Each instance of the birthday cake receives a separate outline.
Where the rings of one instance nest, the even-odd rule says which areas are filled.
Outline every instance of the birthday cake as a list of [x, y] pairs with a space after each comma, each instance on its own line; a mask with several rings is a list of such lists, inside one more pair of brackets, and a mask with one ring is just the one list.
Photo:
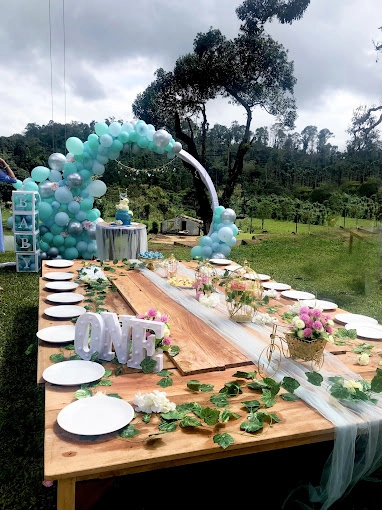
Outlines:
[[133, 213], [132, 212], [129, 207], [129, 199], [126, 197], [120, 199], [120, 201], [116, 206], [116, 212], [115, 219], [117, 223], [121, 222], [122, 225], [127, 225], [127, 226], [131, 224], [131, 217]]

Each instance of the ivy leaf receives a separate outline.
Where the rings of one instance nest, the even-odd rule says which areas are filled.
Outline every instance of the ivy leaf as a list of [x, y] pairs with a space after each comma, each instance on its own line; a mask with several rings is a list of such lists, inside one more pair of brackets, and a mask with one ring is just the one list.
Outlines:
[[234, 419], [239, 419], [240, 417], [240, 415], [231, 411], [228, 409], [224, 409], [221, 413], [220, 418], [223, 423], [228, 422], [231, 418]]
[[296, 379], [289, 377], [284, 377], [281, 383], [281, 385], [284, 389], [290, 393], [293, 393], [300, 385], [300, 384]]
[[169, 376], [173, 374], [174, 373], [168, 370], [162, 370], [158, 372], [157, 375], [161, 377], [165, 377]]
[[75, 349], [74, 344], [70, 344], [63, 347], [63, 348], [67, 350], [73, 350]]
[[151, 413], [144, 413], [142, 417], [142, 421], [147, 424], [151, 421], [151, 415], [152, 417]]
[[214, 395], [210, 397], [210, 402], [214, 404], [215, 406], [220, 407], [227, 407], [229, 404], [229, 402], [227, 398], [222, 395], [218, 394], [220, 395]]
[[377, 368], [377, 373], [373, 378], [371, 381], [371, 391], [378, 393], [382, 392], [382, 372], [381, 370]]
[[103, 377], [104, 378], [110, 377], [112, 375], [113, 371], [109, 369], [106, 369], [104, 374]]
[[193, 417], [189, 416], [185, 416], [179, 423], [179, 426], [183, 428], [188, 427], [195, 427], [203, 425], [201, 424], [203, 423], [199, 420]]
[[243, 406], [249, 410], [252, 410], [260, 408], [261, 405], [259, 401], [257, 400], [253, 400], [249, 401], [246, 401], [242, 402]]
[[212, 426], [216, 425], [219, 421], [220, 412], [216, 409], [205, 407], [201, 413], [201, 417], [207, 425]]
[[151, 357], [146, 357], [141, 363], [140, 365], [144, 373], [153, 373], [156, 365], [156, 361], [150, 358]]
[[300, 398], [293, 393], [285, 393], [280, 395], [281, 398], [286, 401], [296, 401]]
[[161, 418], [162, 418], [167, 421], [171, 421], [183, 419], [185, 417], [185, 413], [174, 410], [175, 411], [170, 411], [166, 413], [161, 413]]
[[90, 397], [92, 396], [92, 392], [90, 390], [84, 389], [78, 389], [74, 394], [74, 398], [79, 399]]
[[56, 363], [65, 361], [65, 356], [64, 358], [63, 354], [51, 354], [49, 358], [50, 360]]
[[187, 388], [193, 391], [199, 391], [200, 385], [201, 385], [200, 381], [196, 380], [191, 380], [187, 382]]
[[243, 383], [239, 381], [232, 381], [230, 382], [226, 382], [224, 386], [220, 391], [222, 393], [228, 394], [230, 396], [234, 396], [238, 395], [242, 393], [241, 386]]
[[116, 393], [107, 393], [107, 396], [109, 397], [121, 399], [123, 398], [118, 394]]
[[110, 380], [106, 379], [101, 379], [98, 383], [99, 386], [111, 386], [112, 382]]
[[176, 410], [180, 412], [181, 413], [187, 414], [189, 412], [195, 412], [195, 409], [200, 409], [203, 407], [199, 404], [195, 402], [190, 402], [192, 403], [186, 403], [180, 404], [176, 406]]
[[172, 421], [162, 421], [158, 426], [159, 430], [163, 432], [172, 432], [176, 430], [177, 429], [177, 425], [176, 422]]
[[161, 379], [157, 382], [157, 385], [162, 386], [160, 387], [165, 388], [173, 385], [173, 379], [170, 377], [165, 377]]
[[320, 386], [323, 381], [323, 379], [322, 375], [317, 372], [305, 372], [306, 377], [307, 375], [308, 382], [316, 386]]
[[263, 382], [263, 380], [257, 380], [248, 384], [247, 387], [253, 390], [261, 390], [268, 387], [266, 383]]
[[267, 389], [263, 389], [263, 393], [261, 397], [261, 401], [264, 403], [266, 407], [272, 407], [275, 403], [274, 395], [273, 395], [271, 390]]
[[272, 396], [274, 396], [278, 394], [280, 390], [281, 384], [276, 382], [274, 379], [270, 378], [263, 378], [264, 383], [265, 383], [270, 391]]
[[278, 423], [282, 420], [274, 413], [269, 413], [266, 411], [261, 411], [257, 413], [257, 415], [258, 419], [264, 423], [264, 421], [269, 419], [270, 423], [276, 422], [274, 423]]
[[180, 348], [179, 347], [175, 345], [171, 345], [168, 351], [167, 350], [168, 354], [172, 357], [175, 357], [180, 352]]
[[245, 431], [249, 433], [254, 433], [263, 428], [263, 423], [257, 419], [252, 419], [254, 420], [242, 422], [240, 426], [240, 429]]
[[346, 388], [343, 386], [339, 384], [334, 384], [330, 389], [330, 394], [334, 397], [341, 400], [345, 400], [349, 399], [350, 395], [350, 391]]
[[257, 371], [250, 372], [238, 371], [232, 376], [235, 377], [245, 379], [253, 379], [256, 377], [257, 373]]
[[208, 392], [213, 391], [214, 387], [214, 385], [208, 384], [201, 384], [199, 389], [200, 389], [201, 392]]
[[68, 359], [68, 361], [78, 360], [82, 360], [82, 358], [77, 354], [75, 354], [71, 356]]
[[217, 434], [213, 437], [213, 441], [214, 443], [219, 445], [221, 448], [225, 449], [232, 444], [234, 444], [234, 440], [232, 436], [231, 435], [227, 433], [222, 433], [224, 434]]
[[130, 424], [125, 427], [119, 432], [119, 436], [123, 438], [132, 438], [141, 433], [140, 432], [140, 431], [133, 426], [135, 425]]

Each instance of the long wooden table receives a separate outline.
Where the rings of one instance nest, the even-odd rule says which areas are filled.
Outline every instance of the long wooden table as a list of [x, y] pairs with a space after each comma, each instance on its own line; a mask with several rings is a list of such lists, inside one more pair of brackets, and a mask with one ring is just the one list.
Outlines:
[[[75, 508], [75, 491], [76, 481], [118, 476], [201, 462], [238, 456], [333, 440], [335, 432], [334, 425], [301, 400], [289, 403], [279, 398], [271, 410], [281, 418], [281, 422], [269, 427], [265, 433], [241, 434], [237, 420], [232, 420], [216, 428], [203, 427], [193, 431], [178, 429], [170, 434], [162, 434], [158, 440], [141, 442], [150, 435], [157, 433], [158, 417], [154, 416], [149, 424], [140, 423], [138, 427], [141, 433], [136, 439], [122, 440], [116, 433], [98, 437], [89, 442], [60, 428], [57, 422], [57, 415], [66, 406], [75, 400], [74, 393], [79, 387], [63, 387], [45, 384], [45, 480], [58, 480], [57, 510], [71, 510]], [[156, 307], [171, 317], [171, 335], [175, 344], [181, 347], [180, 353], [175, 358], [166, 358], [165, 367], [172, 372], [173, 384], [165, 389], [168, 398], [177, 404], [196, 401], [206, 407], [210, 394], [192, 392], [187, 387], [187, 380], [196, 379], [203, 383], [214, 385], [214, 391], [218, 391], [227, 382], [234, 380], [234, 374], [239, 369], [247, 372], [257, 370], [253, 363], [211, 328], [171, 299], [153, 284], [149, 284], [142, 271], [126, 271], [117, 266], [113, 276], [118, 292], [108, 292], [105, 305], [108, 310], [121, 314], [143, 313], [150, 307]], [[123, 375], [115, 376], [115, 365], [108, 363], [105, 367], [113, 370], [111, 391], [131, 403], [137, 392], [146, 393], [157, 389], [158, 375], [124, 368]], [[380, 357], [374, 356], [368, 366], [358, 366], [355, 355], [350, 349], [328, 344], [327, 348], [333, 351], [346, 350], [346, 354], [339, 354], [344, 363], [367, 379], [372, 379]], [[44, 309], [51, 305], [46, 300], [47, 293], [52, 293], [46, 289], [44, 275], [49, 269], [43, 261], [40, 289], [39, 328], [71, 322], [51, 319], [44, 314]], [[44, 384], [42, 374], [45, 368], [51, 364], [50, 355], [61, 351], [60, 347], [39, 340], [37, 383]], [[244, 418], [246, 413], [240, 402], [254, 399], [256, 394], [244, 387], [242, 396], [229, 408]], [[229, 432], [235, 439], [235, 443], [224, 449], [214, 443], [212, 437], [217, 433]], [[75, 260], [75, 265], [69, 269], [75, 276], [81, 263]], [[292, 302], [282, 298], [278, 303], [285, 307]], [[84, 293], [84, 289], [80, 286], [76, 291]], [[189, 267], [196, 267], [196, 263], [190, 263]]]

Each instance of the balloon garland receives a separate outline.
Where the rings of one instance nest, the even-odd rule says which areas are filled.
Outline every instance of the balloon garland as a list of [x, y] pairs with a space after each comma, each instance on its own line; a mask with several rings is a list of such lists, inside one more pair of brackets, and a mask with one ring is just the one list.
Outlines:
[[[48, 167], [40, 166], [33, 168], [31, 176], [22, 181], [18, 180], [13, 186], [17, 190], [38, 191], [40, 195], [39, 222], [41, 258], [92, 259], [96, 254], [96, 222], [100, 217], [100, 211], [94, 207], [94, 200], [103, 196], [107, 190], [106, 184], [101, 180], [106, 164], [109, 160], [118, 160], [121, 153], [131, 150], [134, 154], [145, 148], [159, 154], [166, 154], [170, 160], [176, 156], [191, 163], [199, 172], [211, 195], [214, 217], [214, 221], [208, 236], [203, 236], [200, 240], [200, 245], [192, 248], [191, 253], [193, 257], [208, 257], [222, 258], [226, 257], [235, 243], [238, 230], [234, 223], [236, 216], [233, 210], [218, 205], [216, 192], [206, 170], [186, 152], [182, 150], [181, 144], [175, 141], [169, 133], [163, 129], [156, 130], [151, 124], [147, 124], [142, 120], [123, 123], [113, 122], [109, 125], [102, 122], [95, 124], [95, 133], [90, 134], [85, 142], [76, 137], [71, 137], [66, 140], [67, 156], [55, 152], [48, 157]], [[12, 216], [7, 222], [12, 229], [14, 220]]]

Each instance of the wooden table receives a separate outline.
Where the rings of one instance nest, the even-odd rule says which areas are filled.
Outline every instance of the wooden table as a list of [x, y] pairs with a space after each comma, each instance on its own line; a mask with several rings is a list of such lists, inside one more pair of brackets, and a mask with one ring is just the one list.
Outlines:
[[[75, 481], [118, 476], [201, 462], [334, 440], [335, 430], [334, 425], [301, 400], [289, 403], [279, 398], [271, 410], [281, 418], [281, 422], [267, 429], [265, 433], [246, 435], [240, 433], [238, 421], [231, 420], [217, 429], [207, 427], [193, 431], [179, 429], [171, 433], [161, 435], [157, 441], [140, 441], [150, 434], [158, 432], [158, 417], [154, 416], [149, 424], [139, 423], [141, 434], [134, 440], [123, 440], [115, 434], [109, 434], [89, 441], [64, 431], [57, 423], [57, 414], [66, 406], [75, 400], [73, 394], [79, 387], [62, 387], [45, 384], [45, 480], [58, 480], [57, 510], [71, 510], [75, 508]], [[154, 306], [171, 315], [171, 335], [175, 343], [181, 347], [179, 355], [166, 361], [165, 368], [171, 369], [173, 384], [165, 389], [168, 398], [176, 404], [195, 401], [207, 406], [209, 394], [191, 392], [187, 387], [187, 380], [196, 379], [203, 383], [214, 385], [215, 391], [223, 387], [225, 383], [234, 379], [233, 375], [239, 369], [245, 371], [258, 370], [251, 361], [205, 324], [169, 298], [160, 289], [148, 284], [141, 271], [125, 271], [117, 266], [115, 285], [119, 291], [107, 295], [106, 305], [110, 311], [127, 314], [146, 311], [149, 307]], [[158, 375], [125, 368], [122, 376], [111, 376], [112, 384], [110, 391], [119, 395], [130, 404], [137, 392], [147, 393], [157, 389]], [[49, 357], [51, 353], [60, 352], [60, 348], [40, 341], [39, 346], [37, 382], [43, 384], [42, 371], [51, 364]], [[340, 356], [346, 364], [369, 380], [374, 374], [379, 359], [364, 367], [356, 365], [356, 356], [349, 352]], [[46, 301], [45, 281], [42, 276], [40, 289], [39, 329], [58, 323], [44, 315], [44, 309], [49, 305]], [[218, 432], [234, 435], [235, 443], [224, 450], [211, 439]], [[256, 398], [252, 391], [244, 388], [242, 396], [229, 408], [244, 417], [246, 412], [239, 402]], [[280, 303], [286, 306], [291, 300], [281, 299]], [[71, 272], [82, 265], [77, 260]], [[336, 350], [342, 349], [328, 344], [329, 349]], [[43, 262], [42, 275], [48, 269]], [[115, 371], [115, 367], [109, 362], [108, 366]], [[78, 292], [84, 292], [80, 286]]]
[[97, 255], [100, 260], [111, 261], [115, 260], [132, 259], [138, 258], [139, 253], [148, 251], [147, 231], [145, 224], [133, 223], [129, 226], [120, 225], [119, 226], [104, 222], [98, 222], [96, 226]]

